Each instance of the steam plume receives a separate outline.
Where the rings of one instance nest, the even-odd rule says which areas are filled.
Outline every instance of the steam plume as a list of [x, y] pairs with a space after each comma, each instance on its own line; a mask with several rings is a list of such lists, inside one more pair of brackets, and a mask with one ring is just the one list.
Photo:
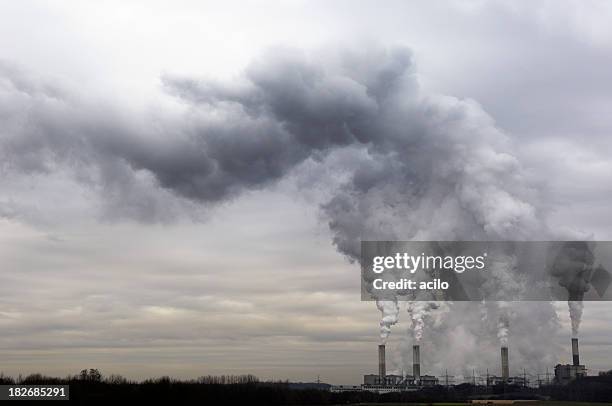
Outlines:
[[507, 346], [508, 344], [509, 324], [509, 320], [506, 314], [500, 316], [498, 323], [498, 333], [497, 335], [501, 345], [503, 346]]
[[[485, 291], [488, 297], [494, 300], [497, 298], [506, 298], [510, 297], [520, 299], [522, 293], [525, 289], [525, 281], [521, 279], [517, 271], [517, 260], [515, 255], [510, 255], [507, 253], [491, 253], [489, 257], [488, 277], [486, 282], [482, 287]], [[497, 338], [502, 346], [507, 346], [510, 329], [510, 319], [511, 303], [504, 301], [496, 301], [491, 304], [496, 308], [497, 316]]]
[[[0, 153], [3, 174], [52, 174], [57, 171], [73, 172], [76, 181], [98, 193], [101, 205], [113, 217], [128, 217], [143, 221], [159, 221], [175, 203], [209, 207], [292, 176], [324, 190], [320, 208], [331, 229], [334, 247], [352, 261], [359, 261], [360, 240], [481, 240], [546, 238], [547, 230], [539, 215], [538, 201], [506, 136], [474, 100], [424, 93], [418, 87], [411, 52], [404, 48], [387, 49], [373, 48], [338, 52], [331, 58], [289, 50], [276, 50], [253, 62], [239, 79], [227, 83], [169, 76], [162, 78], [167, 93], [183, 101], [187, 111], [133, 121], [122, 112], [45, 84], [11, 69], [0, 69], [0, 114], [4, 130], [0, 136]], [[446, 328], [473, 340], [470, 329], [477, 330], [480, 324], [450, 308], [435, 316], [432, 307], [416, 305], [410, 313], [419, 340], [429, 319], [436, 321], [430, 328]], [[397, 302], [376, 303], [381, 311], [381, 339], [385, 340], [397, 320]]]
[[583, 310], [583, 300], [584, 294], [590, 289], [590, 281], [593, 270], [594, 260], [594, 256], [591, 248], [587, 242], [577, 241], [570, 241], [562, 244], [551, 268], [551, 274], [559, 279], [559, 284], [567, 289], [568, 293], [568, 304], [571, 321], [572, 333], [574, 337], [578, 337]]
[[572, 337], [578, 337], [579, 331], [583, 310], [584, 305], [582, 301], [570, 300], [568, 302], [569, 311], [571, 320], [572, 332]]
[[411, 322], [411, 326], [412, 334], [414, 339], [417, 343], [421, 341], [423, 337], [425, 325], [426, 318], [429, 312], [438, 308], [439, 306], [436, 302], [432, 301], [410, 301], [407, 310], [409, 314]]
[[380, 300], [376, 302], [378, 308], [381, 312], [380, 331], [380, 335], [381, 343], [385, 344], [391, 331], [391, 327], [396, 324], [398, 320], [399, 308], [397, 301]]

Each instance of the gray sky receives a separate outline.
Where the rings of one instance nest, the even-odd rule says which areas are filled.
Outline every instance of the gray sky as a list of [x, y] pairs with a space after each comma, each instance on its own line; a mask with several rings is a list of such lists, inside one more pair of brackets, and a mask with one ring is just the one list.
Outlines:
[[[531, 208], [555, 235], [574, 235], [611, 240], [612, 154], [612, 52], [611, 3], [602, 1], [526, 2], [440, 2], [294, 1], [277, 2], [251, 1], [229, 2], [0, 2], [0, 257], [0, 371], [10, 374], [37, 372], [65, 375], [89, 366], [135, 378], [165, 375], [193, 377], [205, 374], [252, 373], [267, 378], [353, 383], [375, 368], [379, 313], [373, 303], [360, 303], [358, 268], [341, 254], [352, 255], [349, 235], [414, 237], [390, 226], [414, 228], [417, 236], [465, 237], [475, 226], [449, 221], [466, 202], [465, 191], [476, 190], [492, 206], [473, 209], [498, 235], [520, 238], [520, 232], [499, 228], [505, 218], [495, 207], [507, 207], [520, 226], [531, 225]], [[376, 160], [414, 144], [435, 148], [438, 129], [449, 146], [435, 151], [446, 153], [463, 144], [474, 149], [482, 145], [511, 154], [510, 163], [496, 155], [476, 173], [503, 173], [498, 183], [475, 176], [458, 183], [464, 192], [458, 199], [446, 199], [433, 213], [400, 201], [408, 193], [395, 187], [423, 173], [428, 163]], [[586, 303], [581, 333], [583, 360], [592, 372], [612, 368], [609, 326], [612, 319], [608, 303]], [[476, 305], [442, 311], [441, 322], [430, 329], [429, 352], [443, 352], [434, 333], [450, 337], [452, 349], [471, 355], [480, 347], [472, 327], [479, 310]], [[569, 359], [569, 326], [566, 304], [558, 303], [558, 325], [534, 335], [551, 341], [545, 364], [531, 366], [534, 373]], [[529, 342], [518, 338], [539, 320], [519, 305], [509, 336], [517, 361], [530, 358]], [[391, 367], [401, 369], [410, 336], [404, 309], [389, 341]], [[498, 360], [496, 350], [480, 359], [448, 359], [457, 376], [466, 364], [481, 371]], [[372, 196], [367, 186], [373, 172], [391, 179]], [[356, 195], [360, 199], [352, 218], [343, 203]], [[382, 204], [398, 198], [387, 217], [378, 214]], [[434, 201], [446, 188], [432, 188], [423, 201]], [[441, 373], [435, 355], [424, 372]], [[388, 73], [393, 89], [374, 79]], [[359, 146], [364, 138], [375, 147], [365, 153]], [[358, 218], [364, 223], [359, 231], [346, 228]], [[431, 221], [420, 223], [410, 217], [414, 211]]]

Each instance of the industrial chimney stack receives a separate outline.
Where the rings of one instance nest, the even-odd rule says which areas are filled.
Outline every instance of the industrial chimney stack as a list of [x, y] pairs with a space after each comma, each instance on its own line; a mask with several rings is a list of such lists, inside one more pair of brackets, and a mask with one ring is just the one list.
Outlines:
[[386, 345], [382, 344], [378, 346], [379, 364], [379, 376], [380, 384], [384, 384], [385, 383], [386, 371], [385, 350], [385, 346]]
[[508, 347], [503, 346], [502, 348], [501, 346], [501, 363], [502, 375], [502, 379], [505, 383], [509, 378], [509, 362]]
[[420, 381], [420, 349], [419, 345], [414, 345], [413, 348], [413, 372], [414, 380], [416, 381]]
[[573, 365], [576, 366], [580, 365], [579, 349], [578, 344], [578, 339], [576, 338], [572, 338], [571, 343], [572, 341], [572, 351]]

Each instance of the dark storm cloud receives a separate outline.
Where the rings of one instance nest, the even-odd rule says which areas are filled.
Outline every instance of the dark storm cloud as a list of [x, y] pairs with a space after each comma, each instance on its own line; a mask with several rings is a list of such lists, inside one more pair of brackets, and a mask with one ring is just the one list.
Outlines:
[[[48, 173], [62, 169], [74, 169], [75, 173], [84, 183], [105, 189], [124, 189], [123, 185], [132, 183], [139, 170], [145, 170], [164, 188], [180, 196], [201, 201], [219, 201], [237, 192], [242, 187], [254, 187], [279, 177], [295, 162], [294, 152], [284, 133], [275, 123], [263, 120], [237, 120], [218, 125], [203, 125], [193, 130], [179, 124], [172, 127], [158, 120], [147, 127], [137, 125], [128, 118], [106, 106], [79, 99], [73, 95], [64, 95], [52, 92], [16, 70], [2, 69], [0, 96], [3, 102], [0, 113], [4, 130], [0, 139], [0, 153], [3, 159], [2, 169], [8, 173]], [[160, 132], [157, 123], [164, 127]]]
[[[356, 242], [364, 238], [410, 238], [419, 234], [497, 238], [521, 235], [540, 227], [527, 183], [506, 139], [476, 102], [449, 97], [423, 95], [418, 91], [410, 51], [403, 48], [390, 49], [370, 48], [358, 52], [344, 51], [332, 56], [315, 56], [284, 49], [271, 50], [252, 63], [241, 78], [229, 83], [166, 76], [162, 79], [166, 90], [185, 102], [188, 110], [176, 116], [150, 117], [140, 121], [109, 107], [67, 92], [59, 93], [11, 70], [2, 70], [3, 119], [6, 130], [0, 141], [5, 170], [51, 172], [65, 167], [76, 172], [78, 179], [106, 196], [114, 210], [141, 220], [154, 219], [157, 205], [141, 204], [155, 195], [151, 188], [139, 198], [137, 186], [150, 181], [174, 197], [207, 205], [231, 198], [246, 190], [261, 188], [282, 178], [306, 160], [323, 163], [331, 152], [351, 146], [356, 157], [343, 169], [349, 176], [323, 207], [341, 251], [356, 258]], [[432, 208], [444, 221], [440, 230], [433, 229]], [[121, 208], [123, 192], [128, 209]]]
[[[346, 49], [330, 57], [313, 56], [283, 49], [269, 51], [249, 66], [243, 76], [229, 84], [188, 78], [164, 77], [164, 85], [168, 92], [178, 96], [199, 112], [213, 112], [231, 117], [222, 125], [238, 122], [264, 122], [277, 131], [264, 146], [252, 155], [251, 139], [260, 143], [253, 131], [228, 132], [219, 137], [217, 132], [196, 128], [196, 132], [203, 135], [207, 153], [231, 178], [234, 187], [252, 187], [261, 184], [229, 164], [238, 161], [245, 168], [252, 168], [257, 159], [280, 163], [275, 171], [265, 171], [267, 181], [280, 178], [307, 159], [325, 163], [330, 154], [349, 147], [353, 157], [338, 171], [348, 173], [348, 179], [337, 186], [322, 208], [329, 221], [337, 247], [351, 258], [357, 258], [358, 240], [370, 238], [387, 239], [412, 238], [416, 235], [481, 238], [518, 237], [537, 230], [543, 234], [546, 230], [537, 217], [536, 203], [506, 137], [494, 125], [490, 117], [473, 101], [422, 94], [418, 89], [411, 54], [407, 49], [365, 48], [356, 53]], [[433, 213], [444, 221], [435, 223]], [[153, 170], [159, 179], [163, 171]]]
[[[314, 64], [298, 52], [278, 51], [266, 55], [247, 69], [243, 86], [168, 77], [163, 78], [168, 91], [195, 105], [200, 109], [229, 111], [235, 121], [229, 120], [223, 123], [224, 129], [197, 129], [205, 139], [207, 154], [216, 162], [220, 183], [232, 188], [257, 186], [280, 178], [307, 158], [322, 159], [329, 150], [353, 144], [371, 145], [377, 141], [382, 103], [399, 81], [405, 78], [411, 65], [408, 50], [397, 50], [383, 55], [376, 70], [364, 73], [370, 77], [354, 77], [345, 72], [331, 73], [323, 66]], [[164, 171], [153, 171], [163, 176]]]
[[110, 107], [82, 99], [77, 95], [59, 91], [14, 69], [2, 69], [2, 113], [4, 129], [0, 147], [5, 169], [20, 172], [51, 172], [62, 166], [76, 168], [84, 178], [83, 168], [93, 169], [91, 182], [112, 188], [133, 181], [134, 173], [145, 169], [161, 187], [179, 196], [205, 203], [221, 201], [238, 194], [244, 189], [259, 188], [279, 179], [308, 157], [321, 157], [330, 149], [355, 143], [370, 143], [380, 136], [380, 106], [405, 75], [411, 65], [409, 53], [404, 49], [380, 54], [383, 59], [375, 67], [367, 66], [358, 78], [342, 72], [331, 74], [323, 67], [312, 64], [302, 55], [291, 52], [269, 55], [246, 70], [246, 87], [237, 89], [228, 85], [170, 78], [163, 79], [168, 91], [194, 104], [194, 112], [170, 124], [160, 119], [148, 126], [137, 125]]

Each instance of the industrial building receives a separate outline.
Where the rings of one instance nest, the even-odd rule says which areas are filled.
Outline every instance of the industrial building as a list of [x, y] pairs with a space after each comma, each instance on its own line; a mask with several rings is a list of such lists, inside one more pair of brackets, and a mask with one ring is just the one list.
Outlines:
[[[411, 375], [405, 374], [399, 375], [386, 373], [386, 350], [385, 345], [381, 343], [378, 347], [378, 374], [367, 374], [363, 376], [363, 385], [340, 385], [331, 387], [331, 391], [337, 392], [354, 391], [367, 391], [381, 393], [412, 391], [435, 386], [440, 384], [438, 377], [427, 375], [421, 375], [421, 368], [420, 345], [413, 345], [413, 366]], [[569, 365], [556, 365], [554, 370], [555, 376], [553, 383], [557, 385], [565, 385], [572, 381], [587, 376], [586, 367], [580, 364], [580, 360], [578, 344], [578, 339], [573, 338], [571, 342], [573, 363]], [[509, 349], [505, 344], [501, 349], [500, 376], [487, 375], [485, 383], [488, 388], [500, 385], [506, 385], [527, 387], [529, 383], [526, 376], [510, 376], [509, 357]], [[448, 385], [448, 375], [445, 383]]]
[[572, 338], [572, 364], [564, 364], [566, 365], [559, 364], [555, 366], [555, 383], [562, 385], [567, 384], [574, 380], [579, 379], [587, 375], [585, 366], [580, 364], [580, 360], [578, 342], [578, 338]]
[[434, 376], [420, 374], [420, 348], [417, 344], [413, 346], [413, 375], [404, 374], [400, 375], [386, 373], [386, 363], [385, 344], [378, 345], [378, 374], [367, 374], [363, 376], [363, 384], [359, 386], [351, 385], [343, 385], [333, 386], [330, 390], [335, 392], [356, 391], [367, 391], [379, 393], [386, 393], [410, 391], [415, 391], [421, 388], [435, 386], [439, 384], [438, 378]]
[[527, 384], [525, 377], [515, 376], [511, 377], [509, 370], [509, 348], [504, 344], [501, 348], [501, 370], [500, 368], [501, 375], [499, 376], [492, 375], [487, 377], [486, 382], [486, 386], [507, 385], [511, 385], [526, 386]]
[[400, 375], [386, 373], [386, 361], [385, 344], [378, 345], [378, 374], [367, 374], [363, 376], [363, 384], [359, 386], [342, 385], [332, 387], [331, 390], [337, 392], [361, 390], [380, 393], [386, 393], [408, 391], [415, 391], [424, 387], [428, 387], [438, 385], [439, 381], [437, 377], [428, 375], [421, 375], [420, 360], [420, 348], [417, 344], [413, 346], [413, 375], [404, 374]]
[[486, 385], [489, 386], [504, 385], [502, 384], [521, 386], [527, 386], [528, 383], [525, 377], [518, 376], [508, 377], [506, 380], [501, 377], [495, 376], [488, 376], [486, 381]]

